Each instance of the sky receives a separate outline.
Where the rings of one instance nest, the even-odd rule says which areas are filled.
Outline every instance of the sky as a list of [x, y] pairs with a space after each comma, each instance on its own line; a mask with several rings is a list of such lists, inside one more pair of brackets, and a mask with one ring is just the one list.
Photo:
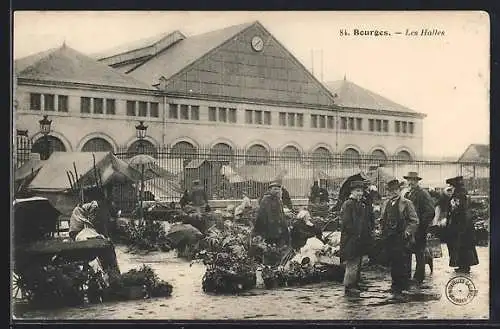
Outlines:
[[[418, 112], [425, 113], [423, 149], [424, 155], [431, 157], [455, 157], [463, 153], [468, 145], [474, 143], [489, 144], [490, 26], [488, 14], [484, 12], [330, 12], [326, 11], [290, 12], [182, 12], [175, 11], [55, 12], [36, 12], [18, 11], [14, 13], [13, 50], [15, 59], [59, 46], [64, 42], [70, 47], [87, 54], [95, 54], [140, 39], [175, 30], [189, 36], [229, 26], [258, 20], [308, 69], [319, 79], [325, 81], [339, 80], [344, 78]], [[406, 36], [406, 30], [420, 32], [423, 28], [444, 30], [445, 36]], [[354, 30], [381, 30], [390, 32], [391, 36], [354, 36]], [[340, 36], [340, 29], [349, 31], [351, 36]], [[401, 35], [393, 34], [399, 31]]]

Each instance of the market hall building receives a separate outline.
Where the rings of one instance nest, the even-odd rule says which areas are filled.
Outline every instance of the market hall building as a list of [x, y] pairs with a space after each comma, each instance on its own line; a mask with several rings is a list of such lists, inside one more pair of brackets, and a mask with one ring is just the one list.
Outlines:
[[135, 151], [138, 146], [135, 127], [141, 119], [148, 126], [146, 144], [148, 150], [167, 150], [172, 155], [181, 155], [204, 147], [225, 154], [238, 150], [268, 161], [271, 154], [279, 153], [298, 157], [309, 154], [325, 157], [339, 152], [354, 158], [365, 153], [381, 159], [398, 156], [408, 160], [422, 156], [422, 129], [424, 115], [396, 104], [346, 80], [322, 84], [258, 21], [188, 37], [177, 31], [127, 46], [96, 58], [81, 53], [65, 45], [15, 61], [15, 128], [24, 131], [33, 142], [33, 151], [38, 152], [42, 144], [38, 121], [46, 114], [52, 121], [52, 130], [49, 137], [52, 150], [69, 151]]

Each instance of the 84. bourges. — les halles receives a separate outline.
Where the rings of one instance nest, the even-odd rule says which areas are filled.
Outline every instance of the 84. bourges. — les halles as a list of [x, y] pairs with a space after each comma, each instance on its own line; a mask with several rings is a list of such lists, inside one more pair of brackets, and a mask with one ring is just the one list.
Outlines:
[[405, 28], [404, 33], [400, 31], [391, 32], [386, 30], [366, 30], [354, 28], [351, 33], [346, 29], [339, 30], [339, 35], [342, 36], [376, 36], [374, 37], [383, 36], [401, 35], [410, 36], [445, 36], [445, 32], [446, 31], [434, 28], [411, 29]]

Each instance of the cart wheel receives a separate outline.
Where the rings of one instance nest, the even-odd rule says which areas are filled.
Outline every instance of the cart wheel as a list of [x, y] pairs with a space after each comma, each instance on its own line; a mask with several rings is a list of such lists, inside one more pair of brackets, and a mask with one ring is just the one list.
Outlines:
[[14, 298], [21, 299], [25, 299], [29, 300], [31, 296], [31, 294], [27, 286], [25, 278], [21, 275], [15, 272], [13, 272], [12, 277], [12, 297]]

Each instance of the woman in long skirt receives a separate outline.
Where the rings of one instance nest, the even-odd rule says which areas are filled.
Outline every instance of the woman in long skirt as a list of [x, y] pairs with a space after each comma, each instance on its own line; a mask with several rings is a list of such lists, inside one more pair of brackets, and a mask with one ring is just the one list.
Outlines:
[[453, 193], [449, 203], [447, 230], [447, 244], [450, 258], [449, 267], [456, 267], [455, 271], [461, 273], [470, 273], [470, 267], [479, 264], [479, 262], [475, 246], [474, 231], [474, 225], [468, 209], [468, 200], [462, 176], [447, 179], [445, 182], [453, 187]]

